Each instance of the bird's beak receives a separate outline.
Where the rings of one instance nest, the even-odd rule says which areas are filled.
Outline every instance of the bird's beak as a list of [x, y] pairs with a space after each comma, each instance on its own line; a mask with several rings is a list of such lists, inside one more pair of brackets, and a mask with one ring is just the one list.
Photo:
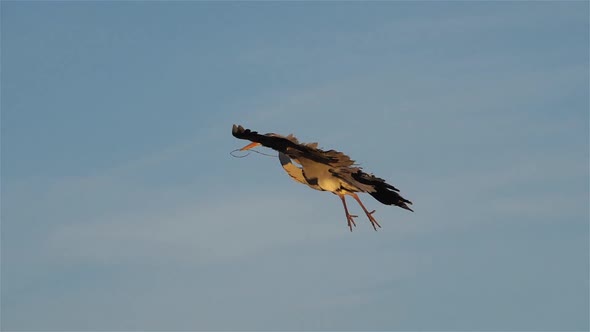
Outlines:
[[240, 149], [240, 151], [243, 151], [248, 150], [255, 147], [260, 146], [261, 144], [257, 142], [253, 142], [249, 144]]

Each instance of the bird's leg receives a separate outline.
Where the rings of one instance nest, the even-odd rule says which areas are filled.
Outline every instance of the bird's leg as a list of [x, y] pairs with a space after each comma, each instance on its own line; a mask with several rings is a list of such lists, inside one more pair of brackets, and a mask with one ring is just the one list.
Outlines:
[[356, 225], [353, 218], [358, 217], [355, 215], [350, 215], [347, 208], [344, 195], [338, 195], [342, 201], [344, 208], [347, 220], [348, 226], [351, 232], [352, 232], [352, 226], [356, 227]]
[[380, 229], [381, 228], [380, 224], [376, 221], [372, 215], [375, 211], [376, 210], [369, 212], [365, 207], [356, 193], [354, 193], [354, 192], [350, 194], [360, 205], [366, 214], [372, 225], [375, 231], [377, 231], [377, 225]]

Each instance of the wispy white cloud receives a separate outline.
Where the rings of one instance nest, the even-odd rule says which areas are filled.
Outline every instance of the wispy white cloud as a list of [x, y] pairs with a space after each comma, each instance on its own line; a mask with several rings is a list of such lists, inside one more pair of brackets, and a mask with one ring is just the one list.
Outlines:
[[[53, 230], [48, 238], [47, 249], [57, 257], [80, 260], [98, 260], [104, 262], [111, 262], [133, 260], [177, 260], [199, 264], [205, 262], [224, 260], [248, 255], [277, 246], [304, 240], [316, 240], [337, 235], [336, 227], [327, 223], [316, 223], [303, 217], [311, 215], [310, 206], [291, 198], [257, 194], [242, 198], [227, 193], [222, 200], [206, 200], [195, 204], [185, 205], [166, 205], [156, 204], [123, 214], [117, 214], [102, 219], [60, 226]], [[309, 229], [310, 233], [303, 233], [301, 229]]]

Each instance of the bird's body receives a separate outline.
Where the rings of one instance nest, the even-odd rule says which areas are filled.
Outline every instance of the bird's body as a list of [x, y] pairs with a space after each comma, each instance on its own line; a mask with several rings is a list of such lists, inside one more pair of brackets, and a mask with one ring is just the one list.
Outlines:
[[[263, 135], [240, 126], [233, 125], [232, 135], [237, 138], [249, 140], [253, 142], [240, 150], [246, 150], [259, 145], [271, 148], [279, 152], [279, 159], [283, 167], [293, 179], [316, 190], [333, 192], [342, 200], [350, 230], [355, 226], [354, 215], [350, 215], [346, 206], [345, 195], [350, 195], [358, 202], [376, 230], [381, 225], [371, 216], [375, 211], [369, 212], [364, 206], [356, 193], [361, 192], [368, 193], [383, 204], [390, 205], [395, 205], [411, 211], [407, 204], [413, 204], [398, 194], [398, 189], [388, 184], [382, 179], [362, 171], [361, 167], [355, 166], [354, 161], [344, 154], [334, 150], [325, 151], [317, 147], [317, 143], [302, 144], [293, 135], [285, 136], [270, 133]], [[301, 167], [295, 166], [291, 161], [298, 163]]]
[[316, 183], [321, 190], [326, 191], [335, 192], [339, 190], [343, 182], [333, 176], [330, 172], [330, 166], [322, 163], [317, 163], [307, 159], [298, 159], [301, 163], [304, 178], [305, 178], [308, 183]]

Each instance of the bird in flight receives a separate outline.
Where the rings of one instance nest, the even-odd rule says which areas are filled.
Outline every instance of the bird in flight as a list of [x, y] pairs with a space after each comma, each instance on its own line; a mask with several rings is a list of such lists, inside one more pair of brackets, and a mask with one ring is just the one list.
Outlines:
[[[367, 193], [385, 205], [394, 205], [413, 212], [409, 206], [413, 203], [399, 195], [399, 190], [382, 179], [368, 173], [363, 172], [346, 154], [333, 150], [324, 151], [318, 148], [318, 143], [301, 143], [292, 135], [284, 136], [272, 133], [262, 134], [234, 124], [232, 128], [232, 134], [235, 138], [248, 140], [252, 142], [239, 150], [244, 151], [261, 145], [278, 151], [281, 164], [288, 174], [295, 180], [316, 190], [332, 192], [341, 199], [345, 212], [348, 226], [351, 232], [356, 223], [353, 218], [358, 217], [349, 213], [344, 196], [348, 195], [354, 198], [360, 205], [375, 230], [382, 227], [373, 216], [374, 210], [369, 212], [356, 193]], [[292, 161], [297, 162], [301, 167], [294, 165]]]

